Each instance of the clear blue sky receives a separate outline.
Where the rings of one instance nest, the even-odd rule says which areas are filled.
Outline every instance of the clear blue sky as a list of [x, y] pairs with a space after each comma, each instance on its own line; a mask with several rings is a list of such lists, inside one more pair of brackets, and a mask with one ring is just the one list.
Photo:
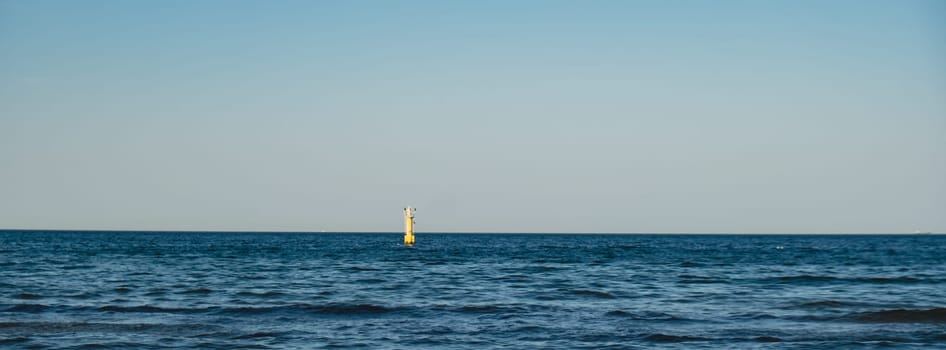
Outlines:
[[122, 1], [0, 1], [0, 228], [211, 230], [399, 231], [402, 206], [418, 206], [417, 231], [565, 232], [946, 232], [946, 1]]

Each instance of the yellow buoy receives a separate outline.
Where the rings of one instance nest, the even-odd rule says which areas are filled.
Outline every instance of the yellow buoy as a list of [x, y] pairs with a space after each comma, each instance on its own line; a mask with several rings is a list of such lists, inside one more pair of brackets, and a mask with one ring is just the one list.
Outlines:
[[415, 208], [408, 207], [404, 209], [405, 228], [404, 243], [406, 245], [413, 245], [415, 241], [413, 228], [414, 224], [414, 214]]

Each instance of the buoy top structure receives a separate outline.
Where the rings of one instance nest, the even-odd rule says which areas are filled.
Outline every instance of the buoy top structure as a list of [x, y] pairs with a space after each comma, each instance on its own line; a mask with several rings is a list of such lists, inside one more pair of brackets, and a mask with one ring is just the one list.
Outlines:
[[403, 208], [404, 213], [405, 227], [404, 244], [409, 246], [414, 244], [415, 241], [413, 228], [414, 226], [414, 212], [416, 209], [411, 207]]

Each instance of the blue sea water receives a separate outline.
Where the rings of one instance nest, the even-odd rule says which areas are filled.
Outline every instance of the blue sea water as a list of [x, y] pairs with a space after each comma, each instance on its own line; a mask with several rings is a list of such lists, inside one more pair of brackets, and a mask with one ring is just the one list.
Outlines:
[[257, 349], [363, 348], [374, 349], [530, 349], [697, 349], [701, 348], [820, 349], [889, 347], [902, 348], [946, 348], [946, 235], [698, 235], [418, 234], [415, 247], [400, 245], [401, 234], [334, 234], [0, 231], [0, 348], [49, 349], [162, 348]]

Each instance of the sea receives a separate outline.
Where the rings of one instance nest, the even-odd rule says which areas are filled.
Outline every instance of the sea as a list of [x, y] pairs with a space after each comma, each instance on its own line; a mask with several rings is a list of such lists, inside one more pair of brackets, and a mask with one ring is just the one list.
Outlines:
[[946, 348], [946, 235], [515, 234], [418, 234], [414, 247], [403, 246], [401, 233], [285, 233], [28, 231], [0, 230], [0, 349], [696, 349], [805, 349]]

